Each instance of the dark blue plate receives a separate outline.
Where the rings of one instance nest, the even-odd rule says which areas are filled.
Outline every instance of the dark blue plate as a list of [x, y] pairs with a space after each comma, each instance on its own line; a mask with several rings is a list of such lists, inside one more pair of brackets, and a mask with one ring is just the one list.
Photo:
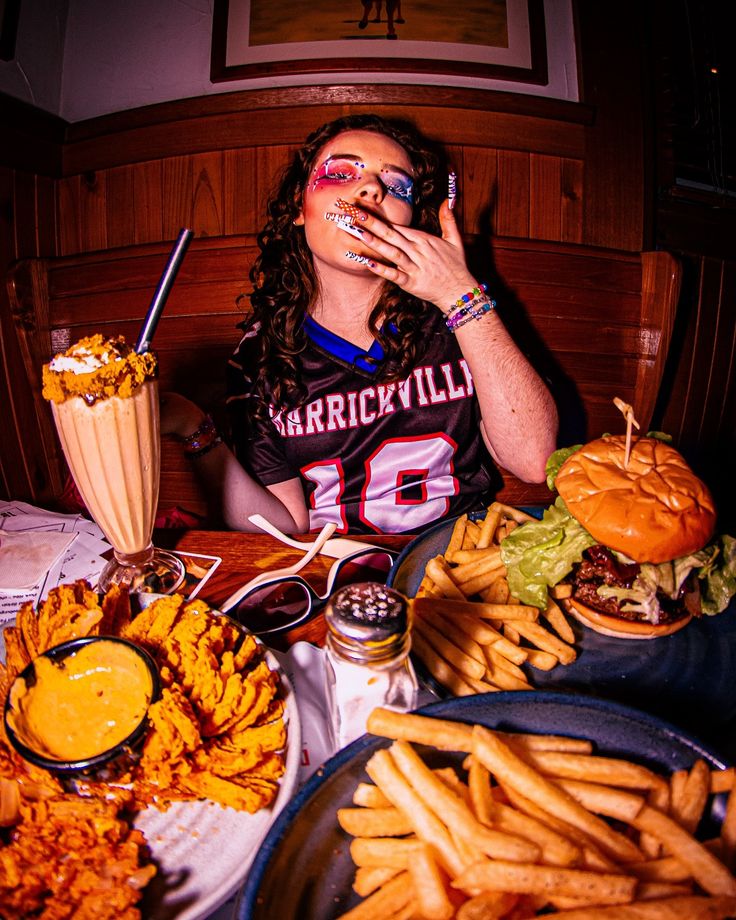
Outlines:
[[[352, 805], [352, 794], [359, 781], [370, 781], [363, 767], [374, 751], [391, 743], [367, 734], [350, 745], [322, 766], [277, 818], [253, 862], [238, 910], [238, 920], [304, 920], [308, 918], [332, 920], [360, 901], [351, 889], [354, 867], [349, 854], [350, 836], [341, 830], [336, 819], [336, 809]], [[625, 756], [661, 772], [689, 767], [700, 756], [717, 769], [727, 764], [693, 737], [649, 715], [618, 704], [573, 694], [522, 692], [493, 693], [441, 701], [419, 710], [426, 714], [508, 730], [563, 734], [591, 739], [600, 753]], [[461, 765], [463, 754], [437, 753], [437, 763]], [[721, 818], [724, 804], [720, 796], [708, 820], [715, 823]]]
[[[627, 640], [604, 636], [571, 619], [578, 657], [574, 663], [545, 672], [525, 666], [530, 682], [538, 689], [559, 689], [592, 694], [636, 707], [673, 722], [711, 742], [732, 756], [736, 753], [736, 739], [726, 745], [724, 737], [736, 735], [732, 730], [736, 720], [736, 600], [720, 615], [693, 620], [688, 626], [673, 635], [651, 640]], [[429, 530], [407, 545], [390, 572], [387, 583], [409, 596], [415, 595], [429, 559], [445, 551], [455, 521], [446, 521]]]

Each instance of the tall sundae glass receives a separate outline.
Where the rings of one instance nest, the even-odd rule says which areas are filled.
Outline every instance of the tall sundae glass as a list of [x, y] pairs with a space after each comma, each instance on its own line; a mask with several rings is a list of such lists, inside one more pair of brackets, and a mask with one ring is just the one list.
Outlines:
[[81, 339], [62, 354], [56, 355], [43, 369], [43, 396], [50, 401], [56, 427], [69, 468], [87, 508], [113, 547], [114, 557], [101, 572], [97, 589], [104, 592], [116, 583], [135, 591], [173, 592], [186, 574], [180, 558], [153, 547], [152, 538], [159, 489], [160, 467], [160, 432], [156, 358], [149, 350], [139, 354], [121, 338], [105, 339], [101, 334]]

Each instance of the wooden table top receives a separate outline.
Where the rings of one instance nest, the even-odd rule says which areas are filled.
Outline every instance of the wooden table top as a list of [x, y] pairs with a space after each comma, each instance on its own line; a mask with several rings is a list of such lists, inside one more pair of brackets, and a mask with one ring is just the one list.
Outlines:
[[[300, 559], [300, 552], [284, 544], [267, 534], [220, 531], [191, 530], [180, 534], [163, 534], [163, 539], [156, 535], [157, 544], [177, 551], [219, 556], [222, 562], [203, 586], [199, 596], [213, 607], [218, 607], [236, 590], [253, 577], [263, 572], [291, 565]], [[309, 641], [319, 645], [324, 644], [325, 632], [324, 616], [320, 612], [309, 621], [285, 633], [265, 638], [266, 644], [276, 649], [284, 649], [300, 640]], [[328, 572], [335, 559], [317, 554], [300, 573], [320, 594], [324, 589]], [[412, 538], [408, 535], [372, 535], [355, 537], [359, 541], [398, 550], [402, 549]], [[296, 536], [301, 541], [310, 541], [314, 535]]]

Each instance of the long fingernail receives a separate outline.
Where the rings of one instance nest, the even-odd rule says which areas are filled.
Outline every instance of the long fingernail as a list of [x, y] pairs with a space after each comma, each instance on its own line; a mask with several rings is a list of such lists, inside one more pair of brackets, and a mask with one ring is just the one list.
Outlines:
[[354, 222], [354, 219], [348, 215], [326, 212], [324, 216], [326, 220], [332, 222], [340, 229], [352, 236], [358, 239], [362, 239], [365, 231], [362, 227], [357, 227]]
[[448, 207], [451, 211], [455, 207], [457, 195], [457, 176], [455, 172], [451, 171], [448, 176]]
[[354, 219], [364, 221], [367, 219], [367, 214], [356, 206], [340, 198], [336, 199], [336, 205], [340, 210]]
[[350, 260], [360, 264], [372, 267], [375, 267], [376, 264], [373, 260], [366, 256], [358, 254], [352, 251], [345, 251], [345, 257]]

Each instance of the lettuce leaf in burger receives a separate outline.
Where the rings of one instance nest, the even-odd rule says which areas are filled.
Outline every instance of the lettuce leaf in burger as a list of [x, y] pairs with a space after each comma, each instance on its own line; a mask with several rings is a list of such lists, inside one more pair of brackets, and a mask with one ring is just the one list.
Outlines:
[[547, 461], [547, 481], [550, 489], [557, 489], [558, 497], [540, 520], [522, 524], [503, 540], [501, 550], [511, 592], [523, 603], [545, 609], [549, 600], [549, 588], [565, 583], [569, 596], [562, 602], [568, 611], [591, 628], [608, 635], [629, 638], [653, 638], [674, 632], [686, 625], [694, 615], [720, 613], [736, 593], [736, 540], [730, 536], [713, 537], [717, 513], [708, 488], [692, 471], [682, 456], [659, 436], [636, 437], [608, 435], [586, 444], [558, 450]]

